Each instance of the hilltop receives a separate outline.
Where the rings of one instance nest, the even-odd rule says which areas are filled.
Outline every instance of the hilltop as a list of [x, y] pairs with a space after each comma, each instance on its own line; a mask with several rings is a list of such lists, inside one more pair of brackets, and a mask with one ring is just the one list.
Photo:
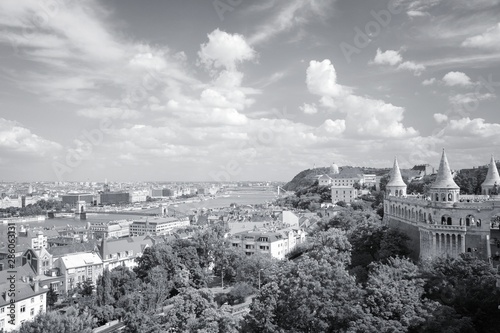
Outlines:
[[[288, 191], [296, 191], [304, 189], [313, 185], [316, 180], [318, 176], [325, 174], [331, 175], [331, 171], [330, 167], [321, 167], [317, 168], [304, 170], [298, 173], [291, 181], [286, 184], [283, 188]], [[382, 176], [387, 174], [391, 170], [387, 168], [377, 168], [357, 167], [345, 166], [340, 168], [340, 174], [344, 175], [365, 174], [374, 174], [378, 176]]]

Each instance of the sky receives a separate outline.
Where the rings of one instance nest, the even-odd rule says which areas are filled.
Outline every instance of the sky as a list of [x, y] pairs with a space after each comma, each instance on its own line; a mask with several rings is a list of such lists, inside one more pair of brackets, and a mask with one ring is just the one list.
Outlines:
[[145, 181], [149, 180], [192, 181], [289, 180], [301, 170], [327, 165], [390, 167], [396, 155], [402, 169], [425, 163], [438, 167], [441, 150], [445, 148], [452, 169], [458, 169], [487, 164], [492, 153], [500, 158], [500, 120], [498, 98], [500, 94], [500, 0], [254, 0], [103, 1], [83, 0], [1, 0], [0, 5], [0, 181]]

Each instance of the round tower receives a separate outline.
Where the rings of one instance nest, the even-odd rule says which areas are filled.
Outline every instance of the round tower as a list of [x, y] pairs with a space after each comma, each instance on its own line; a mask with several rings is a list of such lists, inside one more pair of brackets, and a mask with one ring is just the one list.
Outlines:
[[500, 177], [496, 164], [494, 157], [492, 155], [485, 181], [483, 182], [481, 186], [483, 195], [490, 195], [494, 189], [496, 184], [497, 188], [497, 192], [498, 190], [498, 186], [500, 186]]
[[432, 202], [449, 203], [456, 203], [459, 199], [459, 195], [460, 189], [458, 185], [454, 182], [445, 151], [443, 150], [442, 155], [438, 172], [437, 173], [436, 179], [430, 189], [430, 194]]
[[406, 196], [407, 186], [405, 182], [403, 181], [397, 160], [397, 158], [395, 158], [393, 168], [390, 173], [390, 179], [386, 186], [386, 194], [390, 196]]

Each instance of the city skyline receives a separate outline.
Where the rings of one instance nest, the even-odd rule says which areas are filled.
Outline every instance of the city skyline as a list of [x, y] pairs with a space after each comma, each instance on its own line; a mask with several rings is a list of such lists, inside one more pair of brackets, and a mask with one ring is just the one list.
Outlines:
[[453, 170], [489, 164], [491, 154], [500, 157], [500, 120], [497, 107], [500, 88], [500, 0], [411, 0], [355, 2], [346, 0], [280, 1], [253, 1], [231, 0], [166, 2], [160, 1], [61, 1], [9, 0], [0, 2], [0, 166], [2, 181], [67, 181], [78, 180], [143, 181], [153, 179], [171, 181], [288, 181], [302, 170], [315, 166], [343, 165], [390, 168], [396, 154], [401, 168], [428, 163], [436, 167], [444, 147]]

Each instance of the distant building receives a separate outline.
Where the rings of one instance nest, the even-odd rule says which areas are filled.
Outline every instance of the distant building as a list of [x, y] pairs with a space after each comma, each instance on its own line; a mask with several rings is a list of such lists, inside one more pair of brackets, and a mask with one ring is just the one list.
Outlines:
[[99, 203], [103, 205], [116, 205], [127, 204], [131, 203], [130, 193], [126, 192], [104, 192], [102, 193], [101, 193], [99, 197], [100, 197]]
[[38, 231], [28, 230], [24, 229], [18, 233], [17, 243], [23, 245], [27, 248], [31, 248], [37, 250], [48, 247], [47, 236], [44, 235], [42, 231]]
[[163, 189], [162, 190], [162, 196], [165, 197], [169, 197], [173, 196], [173, 191], [171, 189], [165, 188]]
[[272, 232], [265, 232], [253, 231], [237, 233], [228, 238], [228, 243], [234, 248], [240, 248], [244, 251], [246, 255], [250, 256], [256, 253], [266, 253], [278, 259], [284, 259], [286, 254], [295, 248], [295, 246], [305, 241], [305, 232], [300, 229], [289, 228], [289, 229]]
[[67, 292], [73, 288], [77, 287], [78, 283], [82, 283], [85, 281], [90, 281], [95, 284], [99, 275], [102, 275], [103, 269], [103, 262], [97, 253], [93, 252], [89, 253], [82, 253], [70, 254], [63, 256], [55, 261], [55, 264], [60, 270], [65, 279], [64, 285], [65, 289], [64, 291]]
[[321, 175], [318, 179], [318, 185], [323, 186], [330, 186], [333, 182], [333, 178], [327, 175]]
[[122, 220], [123, 221], [101, 222], [92, 222], [87, 224], [88, 230], [92, 232], [95, 238], [119, 238], [126, 237], [130, 236], [130, 226], [132, 223], [132, 221]]
[[376, 186], [377, 182], [377, 178], [376, 174], [363, 174], [363, 183], [369, 187]]
[[345, 203], [350, 203], [356, 199], [358, 195], [358, 192], [354, 187], [350, 186], [344, 186], [334, 185], [331, 187], [331, 191], [332, 203], [335, 204], [340, 201], [347, 202]]
[[154, 241], [148, 236], [138, 236], [134, 237], [130, 237], [122, 239], [112, 240], [107, 240], [103, 239], [99, 247], [99, 251], [103, 264], [104, 269], [108, 269], [111, 270], [119, 266], [122, 266], [130, 268], [137, 266], [136, 258], [141, 257], [145, 249], [153, 245]]
[[162, 197], [163, 195], [162, 193], [163, 189], [156, 189], [152, 188], [150, 191], [150, 196], [153, 197], [157, 198], [158, 197]]
[[428, 164], [423, 164], [421, 165], [416, 165], [411, 169], [413, 170], [422, 172], [424, 177], [425, 176], [430, 175], [435, 173], [435, 168]]
[[141, 190], [139, 191], [131, 191], [129, 192], [130, 198], [130, 202], [132, 203], [141, 202], [145, 202], [147, 201], [147, 197], [149, 194], [149, 193], [146, 189], [146, 191]]
[[282, 224], [288, 227], [299, 227], [299, 217], [292, 212], [290, 211], [283, 211], [282, 214]]
[[151, 235], [152, 236], [165, 235], [170, 233], [173, 229], [190, 225], [189, 218], [162, 217], [149, 217], [147, 218], [133, 221], [133, 222], [130, 226], [130, 235], [133, 236]]
[[67, 194], [62, 196], [62, 204], [64, 205], [77, 206], [79, 200], [80, 201], [84, 201], [88, 204], [93, 204], [94, 200], [94, 196], [92, 194], [88, 193], [75, 193], [73, 194]]

